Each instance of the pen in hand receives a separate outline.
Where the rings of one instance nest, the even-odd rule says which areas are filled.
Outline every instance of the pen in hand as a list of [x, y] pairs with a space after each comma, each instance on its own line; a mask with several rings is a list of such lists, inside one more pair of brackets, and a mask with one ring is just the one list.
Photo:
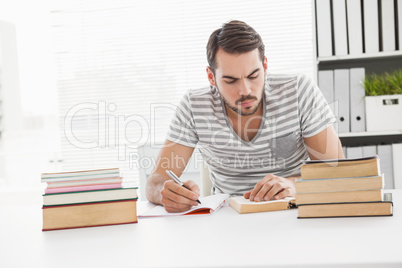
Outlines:
[[[166, 170], [167, 175], [171, 178], [177, 183], [183, 187], [191, 191], [191, 190], [184, 185], [177, 176], [176, 174], [169, 170]], [[202, 203], [197, 199], [196, 201], [200, 204]]]

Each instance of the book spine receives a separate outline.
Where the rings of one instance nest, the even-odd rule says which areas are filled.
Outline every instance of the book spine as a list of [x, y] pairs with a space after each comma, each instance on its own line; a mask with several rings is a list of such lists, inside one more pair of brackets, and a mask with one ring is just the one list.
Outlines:
[[318, 81], [319, 87], [331, 109], [334, 114], [335, 114], [334, 100], [335, 100], [334, 93], [334, 75], [332, 70], [326, 70], [324, 71], [319, 71], [318, 74]]
[[121, 188], [123, 184], [119, 183], [115, 184], [111, 183], [112, 184], [103, 184], [87, 186], [79, 186], [65, 187], [45, 189], [45, 194], [59, 193], [70, 192], [77, 192], [94, 190], [109, 189]]
[[359, 158], [363, 156], [363, 151], [362, 147], [347, 147], [347, 153], [348, 157], [355, 158]]
[[365, 146], [362, 146], [363, 153], [363, 157], [373, 156], [377, 154], [377, 150], [376, 145], [369, 145]]
[[132, 199], [118, 200], [108, 201], [98, 202], [100, 201], [95, 202], [85, 203], [67, 204], [59, 205], [46, 206], [42, 206], [42, 208], [43, 210], [48, 209], [52, 209], [65, 207], [82, 206], [88, 206], [100, 204], [113, 203], [134, 202], [132, 201], [137, 202], [138, 198], [134, 198]]
[[382, 28], [382, 39], [383, 51], [395, 51], [395, 30], [394, 9], [394, 1], [392, 0], [380, 0], [381, 6]]
[[365, 49], [365, 53], [379, 53], [379, 31], [378, 8], [378, 0], [363, 0], [364, 16], [364, 27]]
[[394, 189], [393, 165], [392, 154], [392, 145], [378, 145], [377, 147], [377, 151], [380, 158], [381, 159], [380, 164], [380, 168], [383, 173], [384, 173], [385, 185], [384, 189]]
[[330, 0], [321, 0], [316, 2], [316, 7], [317, 27], [318, 49], [318, 56], [323, 57], [332, 56], [332, 50], [331, 17], [331, 13]]
[[365, 78], [365, 68], [351, 68], [350, 71], [350, 113], [351, 121], [350, 119], [351, 128], [351, 132], [362, 132], [366, 131], [365, 120], [366, 122], [365, 115], [365, 101], [364, 103], [365, 91], [363, 85], [363, 81]]
[[85, 228], [93, 227], [110, 226], [116, 225], [129, 224], [138, 223], [138, 220], [136, 220], [136, 221], [120, 223], [105, 224], [93, 225], [88, 225], [75, 227], [61, 228], [50, 228], [42, 229], [42, 231], [49, 231], [66, 230], [70, 229]]
[[76, 171], [69, 172], [49, 173], [42, 173], [41, 176], [43, 178], [65, 177], [81, 175], [97, 175], [101, 174], [120, 173], [119, 168], [112, 168], [110, 169], [102, 169], [96, 170]]
[[123, 198], [115, 199], [109, 198], [105, 200], [94, 200], [79, 202], [62, 203], [48, 204], [43, 203], [42, 209], [48, 208], [63, 207], [71, 206], [84, 205], [98, 204], [105, 203], [116, 202], [133, 201], [137, 201], [138, 199], [138, 197], [131, 197], [127, 198]]
[[[401, 166], [402, 160], [402, 143], [397, 143], [399, 144], [393, 144], [392, 147], [393, 160], [394, 176], [394, 188], [397, 189], [402, 189], [402, 164]], [[402, 1], [401, 4], [402, 6]]]
[[399, 50], [402, 51], [402, 0], [397, 0], [398, 16], [398, 28], [399, 46]]
[[347, 8], [348, 31], [349, 49], [349, 54], [352, 55], [363, 54], [363, 40], [362, 23], [361, 4], [360, 0], [346, 0]]
[[346, 6], [345, 1], [332, 1], [333, 9], [333, 13], [334, 39], [335, 51], [335, 55], [339, 56], [348, 54], [347, 43], [347, 37], [346, 10]]
[[122, 183], [122, 178], [120, 177], [115, 177], [113, 178], [100, 179], [86, 180], [69, 181], [55, 182], [47, 182], [47, 188], [70, 187], [68, 186], [83, 186], [90, 185], [103, 184], [118, 183]]
[[42, 178], [41, 181], [44, 182], [59, 182], [64, 181], [83, 180], [102, 179], [111, 178], [120, 177], [120, 174], [118, 173], [110, 173], [108, 174], [89, 175], [77, 176], [72, 176], [60, 177], [46, 178]]
[[334, 72], [334, 81], [335, 99], [339, 104], [337, 112], [338, 112], [338, 120], [337, 120], [339, 128], [339, 133], [346, 133], [350, 132], [350, 103], [349, 98], [350, 100], [349, 83], [349, 69], [336, 69]]

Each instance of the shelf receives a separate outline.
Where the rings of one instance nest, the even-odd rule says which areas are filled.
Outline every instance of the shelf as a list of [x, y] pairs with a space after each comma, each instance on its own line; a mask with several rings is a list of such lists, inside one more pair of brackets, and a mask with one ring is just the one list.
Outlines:
[[360, 137], [377, 136], [381, 136], [398, 135], [402, 135], [402, 130], [399, 131], [397, 130], [393, 131], [388, 131], [370, 132], [357, 132], [343, 133], [339, 133], [338, 136], [343, 138], [350, 137]]
[[392, 72], [399, 69], [402, 69], [402, 51], [395, 51], [393, 52], [384, 52], [373, 54], [363, 54], [359, 56], [337, 56], [324, 58], [320, 58], [317, 67], [318, 71], [325, 70], [345, 69], [358, 68], [365, 68], [365, 74], [381, 74], [385, 72]]
[[383, 132], [366, 132], [344, 133], [339, 133], [339, 137], [342, 143], [342, 146], [350, 147], [361, 146], [374, 145], [385, 144], [402, 143], [402, 131], [385, 131]]
[[395, 57], [402, 56], [402, 51], [393, 51], [391, 52], [381, 52], [368, 54], [350, 55], [339, 56], [321, 57], [317, 58], [317, 64], [319, 64], [322, 62], [342, 61], [353, 60], [378, 59], [382, 58]]

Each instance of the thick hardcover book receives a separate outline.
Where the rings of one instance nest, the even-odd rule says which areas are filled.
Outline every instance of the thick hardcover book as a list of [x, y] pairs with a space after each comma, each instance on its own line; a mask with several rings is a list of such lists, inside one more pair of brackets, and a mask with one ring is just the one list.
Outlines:
[[333, 203], [356, 202], [364, 202], [383, 201], [383, 192], [381, 188], [377, 190], [370, 190], [348, 191], [328, 192], [306, 193], [296, 193], [296, 201], [297, 205], [309, 204], [322, 203]]
[[137, 223], [136, 199], [132, 200], [105, 202], [81, 204], [43, 207], [43, 231], [66, 229], [75, 228], [88, 227], [110, 225], [132, 223]]
[[367, 190], [371, 190], [382, 189], [384, 186], [384, 180], [383, 176], [369, 176], [365, 177], [338, 178], [328, 179], [321, 179], [309, 180], [299, 179], [295, 184], [296, 189], [296, 193], [304, 193], [327, 192], [346, 191]]
[[230, 198], [229, 205], [240, 214], [246, 213], [265, 212], [272, 211], [285, 210], [289, 209], [294, 206], [295, 198], [288, 197], [283, 199], [277, 200], [273, 200], [257, 202], [253, 202], [248, 199], [246, 199], [242, 196], [236, 196]]
[[51, 194], [47, 194], [43, 195], [43, 206], [53, 206], [69, 204], [89, 203], [98, 202], [112, 201], [119, 200], [136, 199], [138, 197], [137, 192], [137, 187], [133, 188], [125, 188], [111, 189], [97, 190], [77, 192], [72, 192]]
[[348, 202], [342, 203], [320, 204], [307, 204], [298, 206], [298, 218], [309, 218], [332, 217], [348, 217], [371, 216], [393, 216], [393, 210], [392, 195], [393, 194], [389, 193], [384, 194], [383, 201], [373, 202]]
[[373, 156], [371, 157], [349, 159], [318, 160], [305, 161], [301, 168], [301, 175], [303, 180], [307, 180], [329, 178], [343, 178], [352, 177], [375, 176], [381, 176], [380, 167], [380, 160], [378, 156]]

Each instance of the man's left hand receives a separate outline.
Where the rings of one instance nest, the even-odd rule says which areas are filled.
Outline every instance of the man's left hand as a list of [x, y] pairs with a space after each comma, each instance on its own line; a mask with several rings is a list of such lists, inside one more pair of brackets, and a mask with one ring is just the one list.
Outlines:
[[273, 199], [281, 199], [287, 197], [295, 197], [295, 181], [291, 178], [285, 178], [277, 176], [272, 174], [269, 174], [259, 181], [253, 189], [249, 191], [244, 194], [244, 198], [249, 199], [257, 202], [261, 201], [265, 201]]

